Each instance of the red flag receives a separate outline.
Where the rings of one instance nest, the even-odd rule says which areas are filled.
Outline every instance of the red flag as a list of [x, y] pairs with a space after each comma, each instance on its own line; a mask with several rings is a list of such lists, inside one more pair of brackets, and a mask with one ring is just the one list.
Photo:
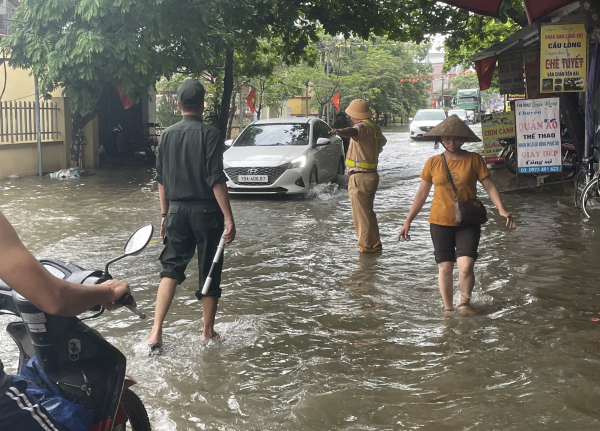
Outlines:
[[135, 101], [131, 101], [127, 96], [128, 95], [121, 94], [121, 84], [115, 84], [118, 93], [124, 109], [126, 110], [135, 105]]
[[497, 57], [493, 55], [493, 57], [486, 58], [475, 62], [475, 66], [478, 78], [479, 84], [481, 90], [485, 90], [490, 88]]
[[335, 94], [331, 99], [332, 102], [338, 111], [340, 111], [340, 94], [339, 92]]
[[256, 89], [253, 88], [246, 98], [246, 102], [252, 113], [256, 112], [255, 104], [256, 94]]

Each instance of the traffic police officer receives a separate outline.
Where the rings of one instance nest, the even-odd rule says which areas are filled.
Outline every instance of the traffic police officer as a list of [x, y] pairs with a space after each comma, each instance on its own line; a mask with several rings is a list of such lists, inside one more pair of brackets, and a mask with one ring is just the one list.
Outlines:
[[350, 117], [355, 126], [342, 129], [333, 129], [330, 133], [351, 138], [346, 158], [346, 164], [349, 175], [348, 192], [352, 208], [353, 221], [358, 239], [358, 251], [367, 253], [379, 251], [382, 247], [376, 215], [373, 209], [373, 204], [379, 181], [377, 170], [378, 159], [379, 155], [387, 141], [378, 125], [369, 120], [373, 114], [367, 102], [362, 99], [354, 99], [345, 111]]
[[165, 129], [161, 135], [157, 153], [156, 172], [162, 216], [160, 235], [165, 245], [160, 257], [163, 268], [156, 302], [154, 324], [148, 340], [151, 350], [162, 349], [162, 331], [163, 323], [175, 293], [176, 287], [186, 279], [184, 271], [198, 249], [199, 286], [196, 295], [202, 303], [203, 315], [203, 338], [214, 338], [219, 335], [213, 330], [218, 301], [221, 294], [220, 287], [222, 264], [217, 264], [212, 273], [212, 283], [206, 296], [201, 295], [201, 289], [208, 274], [221, 237], [229, 244], [234, 240], [236, 232], [226, 184], [227, 178], [223, 170], [223, 146], [219, 130], [202, 122], [205, 89], [196, 79], [187, 79], [177, 88], [178, 106], [184, 116], [180, 122]]

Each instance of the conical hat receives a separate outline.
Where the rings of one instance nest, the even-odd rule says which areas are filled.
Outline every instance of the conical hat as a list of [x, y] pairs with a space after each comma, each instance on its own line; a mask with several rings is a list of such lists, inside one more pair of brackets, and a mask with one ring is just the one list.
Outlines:
[[465, 142], [481, 142], [481, 140], [457, 115], [450, 115], [450, 116], [422, 136], [425, 138], [430, 138], [427, 140], [441, 140], [442, 137], [454, 137], [461, 138]]
[[368, 119], [372, 117], [373, 113], [368, 104], [365, 100], [361, 99], [354, 99], [348, 106], [345, 111], [351, 118], [362, 119]]

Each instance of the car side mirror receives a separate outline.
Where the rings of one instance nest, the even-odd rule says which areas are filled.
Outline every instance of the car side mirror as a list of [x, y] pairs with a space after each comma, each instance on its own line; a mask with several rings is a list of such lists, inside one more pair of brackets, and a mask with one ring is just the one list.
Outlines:
[[317, 139], [315, 146], [322, 146], [327, 145], [331, 143], [331, 140], [328, 138], [322, 138], [322, 137]]
[[224, 144], [225, 146], [230, 147], [233, 145], [234, 140], [233, 139], [229, 139], [224, 142]]

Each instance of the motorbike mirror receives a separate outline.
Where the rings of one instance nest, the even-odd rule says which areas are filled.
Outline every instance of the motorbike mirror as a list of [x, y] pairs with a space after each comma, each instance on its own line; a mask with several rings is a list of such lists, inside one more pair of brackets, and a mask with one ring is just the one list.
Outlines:
[[154, 231], [154, 227], [151, 223], [140, 228], [135, 232], [133, 233], [124, 247], [124, 255], [128, 256], [132, 256], [136, 255], [142, 251], [149, 243]]
[[148, 245], [153, 234], [154, 228], [151, 223], [140, 228], [135, 232], [131, 236], [124, 247], [124, 254], [107, 262], [105, 266], [104, 272], [101, 278], [105, 280], [112, 278], [109, 273], [109, 266], [113, 263], [122, 259], [128, 256], [133, 256], [139, 253]]

